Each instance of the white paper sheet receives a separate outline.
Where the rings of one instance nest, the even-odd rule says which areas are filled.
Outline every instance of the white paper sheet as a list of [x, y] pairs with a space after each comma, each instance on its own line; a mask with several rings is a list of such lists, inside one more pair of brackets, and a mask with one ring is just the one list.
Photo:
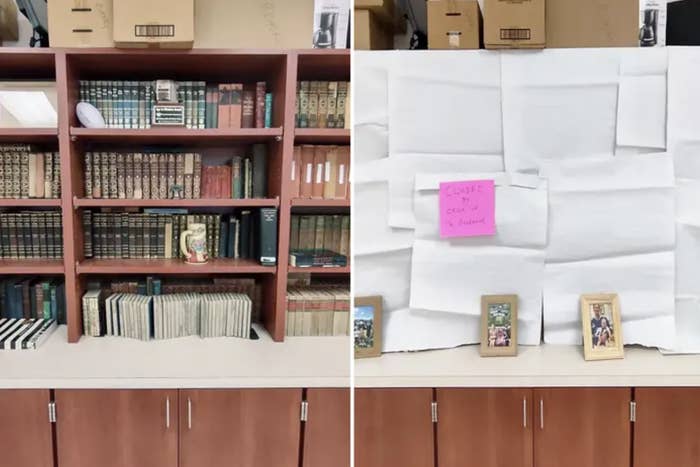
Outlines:
[[700, 75], [700, 49], [696, 47], [670, 47], [669, 52], [668, 93], [668, 151], [675, 152], [677, 144], [690, 140], [697, 140], [700, 133], [700, 120], [697, 113], [700, 106], [700, 87], [698, 83]]
[[444, 313], [421, 310], [412, 310], [405, 308], [383, 313], [383, 352], [415, 351], [456, 347], [473, 341], [472, 330], [479, 325], [479, 318], [474, 316], [459, 315], [452, 313]]
[[390, 175], [390, 208], [389, 225], [393, 227], [410, 228], [415, 228], [415, 216], [413, 210], [413, 195], [415, 179], [415, 175], [419, 173], [466, 172], [497, 172], [503, 170], [503, 158], [499, 155], [457, 155], [429, 154], [423, 155], [408, 154], [398, 157], [390, 157], [390, 165], [388, 171]]
[[506, 170], [536, 172], [542, 161], [586, 158], [597, 155], [613, 155], [615, 150], [616, 114], [620, 65], [620, 49], [552, 49], [537, 52], [525, 53], [502, 52], [503, 133]]
[[363, 124], [359, 125], [355, 125], [353, 129], [353, 149], [354, 155], [352, 161], [355, 165], [383, 158], [388, 158], [388, 131], [385, 126], [370, 124]]
[[370, 51], [354, 51], [353, 56], [353, 66], [354, 70], [352, 96], [354, 102], [353, 113], [353, 125], [373, 124], [386, 126], [388, 122], [388, 75], [394, 55], [392, 51]]
[[390, 151], [391, 157], [410, 154], [503, 154], [502, 138], [500, 76], [500, 56], [494, 52], [403, 51], [395, 53], [393, 67], [389, 74], [389, 95]]
[[681, 354], [695, 354], [700, 353], [700, 299], [696, 296], [680, 296], [676, 298], [676, 326], [675, 341], [673, 349], [660, 349], [661, 353], [668, 355]]
[[420, 174], [416, 176], [415, 189], [416, 238], [440, 241], [439, 208], [439, 187], [442, 182], [473, 180], [494, 180], [496, 187], [495, 198], [496, 235], [492, 236], [453, 238], [449, 240], [453, 245], [490, 246], [502, 246], [544, 249], [547, 241], [547, 183], [536, 176], [523, 174], [508, 174], [502, 172], [482, 174], [469, 173], [431, 174]]
[[675, 173], [677, 178], [682, 179], [689, 179], [700, 180], [700, 134], [698, 134], [695, 139], [689, 140], [679, 141], [676, 145], [673, 153]]
[[[413, 247], [410, 308], [469, 315], [479, 317], [481, 312], [481, 296], [492, 294], [514, 294], [519, 296], [518, 316], [519, 328], [519, 343], [526, 345], [538, 345], [540, 341], [542, 298], [541, 292], [544, 269], [544, 255], [542, 251], [522, 248], [459, 246], [448, 241], [416, 240]], [[478, 320], [473, 320], [473, 325], [468, 329], [469, 343], [478, 343], [480, 338]]]
[[364, 296], [381, 295], [384, 299], [384, 311], [390, 311], [407, 307], [409, 298], [411, 249], [365, 255], [356, 254], [353, 268], [353, 277], [354, 285], [353, 292], [354, 296]]

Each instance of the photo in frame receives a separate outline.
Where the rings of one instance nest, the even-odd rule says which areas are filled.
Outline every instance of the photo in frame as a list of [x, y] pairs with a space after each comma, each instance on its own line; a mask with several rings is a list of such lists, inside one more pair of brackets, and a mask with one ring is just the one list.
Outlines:
[[377, 357], [381, 355], [382, 341], [382, 304], [383, 300], [381, 296], [370, 296], [368, 297], [355, 297], [353, 311], [353, 327], [355, 358]]
[[617, 294], [592, 294], [590, 295], [582, 295], [580, 300], [581, 304], [582, 325], [584, 344], [584, 357], [586, 361], [617, 359], [624, 359], [624, 351], [619, 300]]
[[482, 314], [481, 319], [481, 340], [480, 353], [482, 357], [501, 356], [516, 356], [518, 351], [517, 344], [517, 317], [518, 295], [483, 295], [481, 299]]

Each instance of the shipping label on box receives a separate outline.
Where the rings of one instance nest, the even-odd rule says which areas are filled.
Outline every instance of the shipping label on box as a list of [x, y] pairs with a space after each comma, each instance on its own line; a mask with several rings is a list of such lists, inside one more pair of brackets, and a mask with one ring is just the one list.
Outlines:
[[666, 0], [640, 0], [639, 4], [640, 8], [640, 16], [639, 45], [643, 47], [651, 47], [666, 46], [666, 40], [667, 4]]
[[150, 0], [146, 2], [139, 0], [119, 0], [114, 3], [113, 15], [114, 19], [114, 41], [117, 46], [128, 47], [141, 47], [156, 46], [170, 48], [192, 48], [194, 41], [194, 0]]
[[545, 48], [545, 0], [484, 0], [484, 42], [486, 48]]
[[314, 15], [313, 38], [313, 48], [347, 48], [350, 16], [350, 0], [315, 0]]

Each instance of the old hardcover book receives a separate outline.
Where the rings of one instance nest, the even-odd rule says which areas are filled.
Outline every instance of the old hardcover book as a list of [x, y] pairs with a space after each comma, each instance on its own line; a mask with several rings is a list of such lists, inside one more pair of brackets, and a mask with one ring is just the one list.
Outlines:
[[229, 128], [231, 125], [230, 115], [231, 95], [232, 90], [231, 88], [232, 84], [220, 84], [218, 90], [219, 98], [218, 102], [217, 123], [218, 123], [217, 128]]
[[327, 83], [328, 100], [327, 109], [327, 128], [336, 128], [337, 99], [338, 95], [338, 82], [332, 81]]
[[273, 99], [273, 93], [265, 93], [264, 126], [266, 128], [272, 128], [272, 121]]
[[108, 160], [108, 184], [109, 198], [114, 199], [118, 198], [118, 176], [117, 157], [116, 153], [112, 152], [107, 154]]
[[83, 237], [83, 248], [84, 246], [83, 253], [86, 258], [90, 258], [93, 257], [92, 225], [92, 211], [87, 209], [82, 211]]
[[242, 128], [243, 96], [244, 89], [243, 85], [239, 83], [235, 83], [230, 85], [231, 98], [229, 106], [229, 128]]
[[338, 148], [334, 146], [329, 146], [327, 149], [324, 172], [323, 195], [323, 199], [335, 199], [336, 197], [337, 176], [338, 166]]
[[134, 199], [134, 153], [130, 153], [125, 155], [125, 193], [127, 199]]
[[277, 208], [261, 208], [258, 213], [258, 233], [259, 237], [257, 241], [258, 247], [258, 259], [262, 265], [275, 265], [277, 261]]
[[336, 191], [336, 199], [349, 199], [350, 195], [350, 185], [349, 181], [350, 165], [351, 154], [350, 153], [350, 146], [340, 146], [338, 149], [338, 167]]
[[301, 148], [301, 174], [302, 176], [300, 184], [300, 198], [311, 198], [312, 194], [314, 167], [314, 146], [310, 145], [303, 145]]
[[301, 86], [301, 82], [297, 81], [296, 85], [295, 108], [295, 127], [299, 128], [300, 126], [300, 102]]
[[134, 192], [133, 199], [143, 199], [143, 186], [142, 182], [143, 170], [143, 154], [139, 153], [135, 153], [133, 156], [133, 188]]
[[233, 199], [243, 199], [243, 187], [242, 164], [242, 159], [240, 155], [236, 155], [232, 157], [231, 166], [231, 184], [232, 186], [231, 195]]
[[194, 166], [193, 183], [193, 199], [199, 199], [201, 191], [201, 177], [202, 163], [201, 154], [195, 153], [194, 156], [194, 161], [193, 168]]
[[327, 147], [318, 145], [314, 149], [314, 157], [313, 162], [314, 168], [312, 189], [311, 198], [315, 199], [319, 199], [323, 198], [324, 184], [324, 173], [326, 158]]
[[339, 254], [342, 229], [342, 215], [333, 215], [331, 227], [332, 233], [331, 247], [328, 249]]
[[255, 90], [246, 85], [243, 88], [241, 107], [241, 128], [255, 128]]
[[197, 123], [196, 128], [201, 129], [206, 128], [206, 87], [206, 83], [203, 81], [196, 81], [195, 84], [197, 92]]
[[126, 199], [126, 155], [122, 153], [118, 154], [117, 155], [117, 197], [120, 199]]
[[300, 81], [299, 102], [299, 128], [305, 128], [309, 127], [309, 109], [310, 87], [310, 81]]
[[37, 192], [36, 188], [38, 175], [37, 170], [37, 154], [33, 153], [28, 154], [28, 178], [27, 182], [28, 186], [28, 198], [37, 198]]
[[327, 128], [328, 114], [328, 87], [326, 82], [318, 82], [318, 103], [317, 124], [318, 128]]
[[336, 109], [336, 123], [335, 128], [345, 128], [345, 121], [346, 107], [348, 103], [349, 86], [349, 82], [338, 82], [338, 91]]
[[252, 197], [252, 166], [250, 158], [246, 157], [243, 160], [243, 178], [242, 176], [243, 184], [243, 198], [248, 198]]
[[316, 221], [314, 237], [314, 243], [313, 248], [317, 250], [324, 249], [324, 238], [326, 226], [325, 223], [326, 216], [317, 216]]
[[150, 195], [151, 199], [163, 199], [161, 187], [162, 186], [164, 191], [167, 180], [167, 160], [165, 154], [150, 154], [150, 178], [151, 182], [150, 187]]
[[41, 214], [43, 215], [38, 216], [39, 242], [39, 252], [40, 256], [44, 258], [54, 256], [55, 251], [49, 251], [49, 247], [48, 245], [50, 236], [53, 236], [53, 223], [48, 216]]
[[232, 167], [227, 165], [223, 166], [217, 167], [217, 172], [218, 174], [217, 181], [219, 185], [219, 197], [225, 199], [232, 199]]
[[[176, 165], [175, 154], [171, 153], [162, 156], [166, 158], [166, 183], [161, 185], [160, 191], [161, 199], [167, 199], [171, 198], [172, 189], [175, 184], [176, 174]], [[162, 180], [162, 173], [161, 175], [161, 182]]]
[[315, 241], [315, 234], [316, 220], [315, 216], [307, 215], [303, 215], [300, 217], [299, 238], [299, 250], [313, 249]]
[[121, 220], [121, 250], [118, 255], [122, 258], [129, 258], [129, 231], [130, 227], [129, 222], [130, 217], [128, 212], [123, 212], [120, 214]]
[[265, 198], [267, 195], [267, 145], [262, 143], [253, 144], [253, 154], [252, 163], [253, 179], [252, 194], [253, 198]]
[[193, 186], [194, 164], [194, 153], [187, 153], [183, 155], [183, 163], [184, 197], [186, 199], [193, 199]]
[[[151, 172], [151, 168], [153, 164], [153, 157], [155, 156], [157, 161], [157, 155], [151, 154], [142, 154], [141, 173], [141, 179], [142, 187], [143, 199], [153, 199], [152, 188], [153, 180]], [[157, 162], [155, 165], [157, 171]]]
[[93, 198], [99, 199], [102, 198], [102, 179], [101, 172], [102, 162], [101, 164], [102, 153], [98, 152], [93, 153], [92, 177]]
[[105, 152], [101, 152], [101, 164], [100, 173], [101, 177], [102, 197], [106, 199], [110, 199], [110, 162], [109, 153]]
[[290, 251], [295, 250], [299, 248], [299, 239], [300, 219], [300, 215], [291, 215], [290, 239], [290, 243], [289, 247]]
[[56, 198], [54, 195], [53, 190], [54, 168], [57, 163], [53, 152], [45, 152], [44, 155], [44, 178], [43, 182], [44, 186], [44, 197], [49, 198]]
[[341, 216], [341, 229], [339, 245], [339, 250], [338, 252], [342, 255], [349, 257], [350, 253], [350, 216]]
[[301, 155], [302, 147], [298, 145], [294, 147], [293, 153], [293, 157], [291, 163], [290, 179], [292, 183], [291, 184], [291, 198], [300, 198], [301, 176], [301, 172], [302, 164]]
[[265, 104], [266, 86], [266, 82], [262, 81], [256, 83], [255, 94], [255, 128], [265, 128]]
[[[174, 184], [180, 187], [181, 192], [181, 196], [183, 196], [182, 190], [184, 190], [184, 168], [185, 164], [184, 161], [185, 155], [181, 153], [175, 154], [175, 175]], [[171, 197], [171, 193], [169, 193], [169, 198]]]
[[56, 151], [53, 155], [52, 185], [52, 198], [56, 199], [61, 197], [61, 173], [60, 154]]
[[318, 128], [319, 94], [320, 86], [322, 83], [318, 81], [311, 81], [310, 83], [308, 107], [308, 124], [309, 128]]
[[24, 152], [20, 154], [20, 198], [24, 199], [29, 197], [29, 159], [30, 155], [28, 153]]
[[9, 154], [0, 150], [0, 198], [6, 198], [6, 189], [5, 168], [6, 160], [9, 158]]
[[139, 219], [137, 219], [137, 214], [131, 214], [129, 217], [129, 258], [133, 259], [138, 258], [140, 253], [137, 249], [138, 226]]
[[31, 245], [31, 256], [35, 258], [41, 257], [40, 238], [40, 231], [39, 218], [44, 215], [41, 213], [30, 213], [29, 216], [30, 227]]
[[332, 250], [333, 246], [333, 228], [332, 230], [333, 222], [333, 215], [325, 215], [324, 218], [325, 228], [324, 230], [323, 249], [328, 250]]

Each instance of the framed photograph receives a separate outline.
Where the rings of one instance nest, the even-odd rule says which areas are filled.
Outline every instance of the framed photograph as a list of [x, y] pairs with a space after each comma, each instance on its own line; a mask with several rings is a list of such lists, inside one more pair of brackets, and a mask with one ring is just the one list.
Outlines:
[[517, 356], [517, 315], [518, 295], [486, 295], [481, 297], [482, 312], [481, 323], [481, 357], [500, 356]]
[[584, 340], [584, 354], [585, 360], [596, 360], [619, 359], [624, 358], [624, 352], [619, 302], [617, 294], [599, 294], [597, 295], [581, 295], [581, 303], [582, 325]]
[[354, 334], [354, 340], [355, 358], [377, 357], [381, 355], [382, 317], [382, 296], [371, 296], [369, 297], [354, 297], [354, 304], [353, 322]]

